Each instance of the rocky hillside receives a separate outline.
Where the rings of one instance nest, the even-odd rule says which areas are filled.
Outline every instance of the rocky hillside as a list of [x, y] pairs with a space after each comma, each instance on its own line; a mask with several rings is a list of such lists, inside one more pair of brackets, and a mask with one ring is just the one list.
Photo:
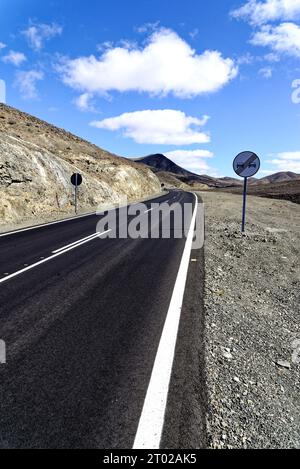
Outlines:
[[2, 229], [9, 225], [16, 225], [28, 220], [49, 219], [60, 214], [72, 213], [72, 199], [73, 189], [70, 183], [70, 177], [73, 172], [81, 172], [84, 182], [79, 190], [80, 211], [91, 210], [101, 203], [116, 203], [126, 196], [130, 200], [146, 197], [160, 191], [160, 182], [151, 170], [134, 162], [113, 155], [78, 137], [27, 114], [0, 103], [0, 223]]
[[199, 175], [191, 172], [179, 166], [162, 154], [155, 154], [133, 160], [143, 165], [149, 166], [152, 170], [159, 178], [162, 183], [169, 187], [171, 179], [166, 175], [171, 175], [173, 184], [170, 185], [173, 187], [177, 187], [182, 189], [196, 187], [199, 189], [204, 189], [210, 187], [218, 187], [218, 180], [212, 177], [204, 175]]
[[286, 172], [279, 172], [262, 178], [256, 181], [256, 184], [263, 185], [261, 184], [279, 183], [283, 183], [287, 182], [296, 181], [300, 179], [300, 175], [296, 173], [288, 171]]

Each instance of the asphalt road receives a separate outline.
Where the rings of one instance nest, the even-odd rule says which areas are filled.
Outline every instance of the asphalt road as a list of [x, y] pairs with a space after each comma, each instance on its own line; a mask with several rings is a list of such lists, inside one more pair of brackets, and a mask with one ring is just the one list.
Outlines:
[[[155, 359], [186, 241], [185, 237], [166, 239], [94, 239], [13, 277], [11, 275], [53, 255], [54, 251], [95, 233], [99, 216], [93, 215], [26, 231], [17, 232], [0, 238], [0, 338], [6, 342], [7, 363], [0, 365], [0, 448], [131, 448], [136, 434]], [[173, 191], [145, 204], [151, 210], [151, 203], [195, 203], [194, 194]], [[164, 433], [163, 440], [167, 446], [171, 444]], [[166, 412], [172, 415], [172, 408]]]

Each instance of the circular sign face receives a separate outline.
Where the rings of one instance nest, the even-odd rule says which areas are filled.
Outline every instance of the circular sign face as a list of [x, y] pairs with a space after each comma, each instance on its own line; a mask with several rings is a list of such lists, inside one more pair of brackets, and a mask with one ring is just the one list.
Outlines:
[[72, 175], [71, 179], [71, 183], [75, 186], [79, 186], [81, 185], [83, 180], [81, 174], [77, 173], [76, 173]]
[[254, 153], [250, 151], [246, 151], [237, 155], [233, 163], [233, 168], [236, 174], [242, 177], [251, 177], [255, 175], [259, 171], [260, 167], [260, 160], [258, 156]]

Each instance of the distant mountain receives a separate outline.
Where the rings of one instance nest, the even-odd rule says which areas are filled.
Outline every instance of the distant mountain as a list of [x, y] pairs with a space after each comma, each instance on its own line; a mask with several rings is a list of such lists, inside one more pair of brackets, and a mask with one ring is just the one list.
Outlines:
[[162, 154], [155, 154], [140, 158], [134, 160], [137, 162], [145, 164], [158, 171], [162, 171], [180, 175], [187, 176], [191, 175], [198, 176], [191, 172], [190, 172], [179, 166]]
[[284, 182], [293, 181], [299, 179], [300, 179], [300, 174], [297, 174], [293, 172], [279, 172], [268, 176], [267, 176], [256, 181], [256, 184], [267, 184], [279, 182]]
[[170, 173], [173, 177], [172, 181], [175, 183], [177, 179], [177, 187], [182, 186], [183, 183], [189, 186], [195, 186], [198, 184], [210, 187], [226, 187], [230, 184], [206, 175], [199, 175], [191, 172], [181, 167], [162, 154], [154, 154], [145, 157], [134, 159], [135, 162], [143, 164], [149, 166], [156, 174], [160, 179], [162, 183], [167, 183], [171, 181], [166, 181], [166, 173]]
[[[162, 154], [155, 154], [144, 157], [135, 159], [135, 162], [149, 166], [152, 170], [159, 178], [162, 184], [164, 184], [168, 187], [176, 187], [184, 189], [189, 187], [210, 188], [220, 189], [225, 188], [231, 188], [239, 190], [243, 184], [243, 179], [239, 179], [231, 177], [216, 178], [205, 175], [199, 175], [184, 169]], [[293, 182], [299, 180], [300, 184], [300, 175], [292, 172], [280, 172], [260, 179], [254, 178], [249, 178], [248, 182], [251, 187], [260, 186], [268, 186], [277, 183]]]

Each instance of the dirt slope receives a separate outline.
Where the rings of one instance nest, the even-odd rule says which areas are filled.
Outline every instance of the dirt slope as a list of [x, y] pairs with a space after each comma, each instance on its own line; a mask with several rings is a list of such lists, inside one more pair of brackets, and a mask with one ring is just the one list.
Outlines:
[[70, 184], [70, 177], [74, 171], [82, 172], [84, 182], [80, 189], [79, 197], [81, 210], [96, 208], [99, 203], [114, 203], [120, 201], [125, 196], [129, 199], [136, 199], [146, 197], [160, 191], [160, 182], [150, 169], [123, 158], [117, 157], [78, 137], [27, 114], [0, 103], [0, 223], [2, 230], [6, 225], [19, 224], [26, 220], [33, 221], [40, 217], [50, 218], [59, 214], [72, 212], [72, 196], [73, 190]]

